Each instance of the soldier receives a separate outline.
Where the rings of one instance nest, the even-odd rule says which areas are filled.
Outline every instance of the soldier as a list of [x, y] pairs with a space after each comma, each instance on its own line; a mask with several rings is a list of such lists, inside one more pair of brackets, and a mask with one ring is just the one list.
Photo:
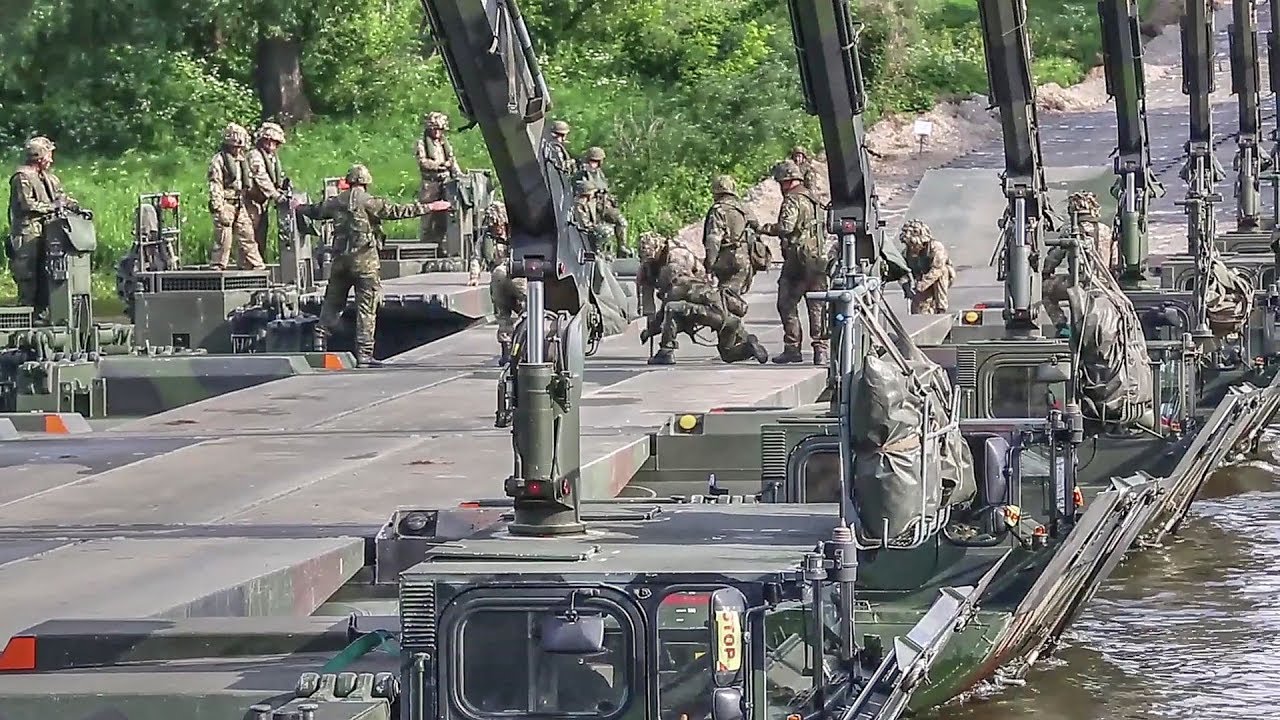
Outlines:
[[704, 244], [705, 252], [704, 267], [708, 276], [716, 279], [721, 287], [743, 296], [748, 292], [755, 272], [749, 254], [749, 237], [753, 232], [749, 226], [753, 221], [758, 226], [754, 213], [737, 197], [735, 180], [730, 176], [721, 174], [712, 180], [713, 203], [704, 221]]
[[62, 208], [77, 213], [87, 219], [92, 219], [92, 213], [80, 207], [76, 201], [64, 192], [60, 180], [51, 172], [55, 146], [48, 138], [38, 136], [26, 142], [24, 149], [25, 161], [10, 178], [9, 216], [9, 233], [6, 245], [6, 253], [10, 261], [10, 270], [17, 287], [18, 305], [32, 307], [38, 315], [44, 313], [47, 298], [40, 297], [40, 278], [44, 268], [44, 223]]
[[814, 168], [808, 152], [803, 146], [797, 145], [792, 148], [789, 159], [799, 167], [802, 174], [802, 181], [805, 188], [812, 192], [816, 191], [816, 181]]
[[899, 241], [906, 250], [905, 256], [913, 281], [910, 309], [911, 314], [944, 314], [948, 311], [950, 287], [955, 277], [955, 271], [950, 261], [946, 247], [932, 236], [929, 226], [920, 220], [912, 219], [904, 223], [899, 235]]
[[657, 285], [662, 269], [666, 266], [669, 249], [669, 240], [657, 232], [645, 232], [640, 235], [638, 245], [640, 263], [637, 271], [636, 282], [640, 313], [649, 316], [657, 312], [656, 295]]
[[581, 227], [593, 228], [602, 223], [609, 223], [613, 224], [616, 246], [615, 256], [624, 256], [628, 252], [626, 240], [627, 221], [619, 212], [616, 200], [610, 192], [608, 182], [601, 165], [606, 155], [601, 147], [591, 147], [584, 156], [577, 174], [574, 179], [575, 201], [575, 218], [579, 215], [576, 204], [589, 203], [591, 214], [583, 212], [582, 217], [591, 219], [592, 225], [585, 225], [579, 221]]
[[210, 270], [225, 270], [234, 244], [237, 252], [237, 264], [240, 269], [264, 269], [265, 265], [254, 238], [254, 230], [250, 213], [247, 207], [251, 178], [245, 150], [249, 142], [248, 132], [240, 125], [231, 122], [224, 130], [222, 149], [210, 160], [208, 174], [210, 211], [213, 217], [215, 242], [210, 258]]
[[[1101, 207], [1094, 192], [1073, 192], [1068, 199], [1068, 211], [1078, 230], [1076, 237], [1082, 244], [1078, 252], [1082, 255], [1094, 251], [1109, 272], [1115, 271], [1118, 262], [1110, 228], [1100, 225], [1097, 220]], [[1069, 249], [1062, 246], [1055, 246], [1046, 253], [1042, 274], [1043, 281], [1042, 288], [1043, 306], [1047, 314], [1062, 336], [1069, 336], [1069, 320], [1060, 303], [1067, 298], [1066, 290], [1072, 285], [1069, 276], [1056, 274], [1056, 271], [1069, 256]], [[1094, 232], [1096, 232], [1099, 246], [1094, 246]], [[1081, 256], [1082, 268], [1086, 267]]]
[[267, 239], [269, 223], [268, 209], [270, 204], [276, 202], [281, 196], [285, 179], [277, 151], [286, 142], [282, 126], [267, 121], [255, 132], [255, 146], [248, 154], [249, 177], [251, 182], [250, 201], [246, 205], [260, 255], [264, 260], [267, 256]]
[[[432, 112], [424, 116], [424, 136], [416, 142], [415, 155], [422, 179], [417, 200], [423, 204], [445, 199], [445, 182], [461, 174], [452, 148], [445, 136], [448, 126], [448, 117], [442, 113]], [[439, 243], [443, 241], [448, 229], [448, 215], [433, 213], [422, 217], [419, 236], [421, 241]]]
[[557, 120], [552, 123], [552, 140], [548, 142], [545, 154], [548, 160], [568, 178], [573, 178], [578, 169], [577, 162], [567, 147], [567, 138], [571, 129], [569, 124], [562, 120]]
[[485, 210], [481, 222], [481, 226], [474, 235], [469, 264], [469, 287], [478, 285], [482, 270], [491, 272], [504, 261], [499, 254], [509, 241], [509, 223], [505, 206], [500, 200], [494, 199]]
[[682, 332], [693, 336], [700, 327], [707, 327], [717, 333], [717, 349], [722, 362], [733, 363], [754, 357], [760, 364], [768, 361], [768, 353], [756, 336], [747, 333], [741, 319], [747, 311], [746, 302], [731, 292], [714, 288], [705, 280], [695, 274], [692, 254], [683, 259], [678, 256], [665, 267], [659, 275], [657, 291], [662, 301], [662, 307], [651, 316], [640, 338], [642, 343], [660, 334], [660, 351], [647, 361], [653, 365], [675, 365], [674, 353], [678, 348], [677, 335]]
[[445, 200], [404, 205], [393, 204], [368, 192], [372, 177], [365, 165], [355, 164], [345, 176], [350, 188], [320, 202], [299, 207], [299, 212], [314, 220], [333, 220], [334, 259], [332, 263], [320, 320], [320, 332], [327, 336], [336, 329], [349, 293], [354, 286], [356, 310], [356, 353], [360, 367], [380, 366], [373, 358], [376, 315], [380, 298], [379, 249], [384, 238], [380, 225], [383, 221], [405, 219], [430, 213], [443, 213], [450, 210], [451, 204]]
[[806, 303], [815, 365], [826, 365], [829, 333], [822, 301], [805, 299], [805, 293], [823, 291], [828, 288], [827, 255], [818, 202], [803, 184], [803, 173], [795, 163], [787, 160], [775, 167], [774, 178], [780, 185], [783, 195], [777, 223], [755, 227], [761, 234], [779, 237], [782, 245], [783, 265], [779, 281], [777, 305], [784, 331], [784, 352], [773, 359], [777, 364], [794, 363], [803, 361], [800, 350], [803, 334], [797, 307], [802, 300]]
[[497, 339], [500, 349], [499, 365], [510, 363], [514, 328], [517, 318], [525, 312], [527, 300], [527, 280], [522, 277], [510, 277], [510, 262], [509, 229], [505, 206], [499, 202], [495, 202], [486, 210], [485, 219], [488, 237], [492, 241], [493, 259], [489, 288], [497, 322]]

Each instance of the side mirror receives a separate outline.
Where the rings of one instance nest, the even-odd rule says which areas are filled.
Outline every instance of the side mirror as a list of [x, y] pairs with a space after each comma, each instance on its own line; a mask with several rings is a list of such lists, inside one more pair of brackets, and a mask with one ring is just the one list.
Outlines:
[[711, 707], [711, 720], [743, 720], [745, 716], [743, 708], [743, 694], [741, 688], [732, 687], [714, 689]]
[[1035, 380], [1038, 383], [1051, 384], [1063, 383], [1067, 382], [1070, 378], [1065, 367], [1055, 359], [1038, 365], [1035, 372]]
[[591, 655], [604, 651], [604, 616], [597, 614], [584, 614], [572, 609], [561, 613], [549, 614], [543, 617], [540, 627], [540, 648], [549, 654]]

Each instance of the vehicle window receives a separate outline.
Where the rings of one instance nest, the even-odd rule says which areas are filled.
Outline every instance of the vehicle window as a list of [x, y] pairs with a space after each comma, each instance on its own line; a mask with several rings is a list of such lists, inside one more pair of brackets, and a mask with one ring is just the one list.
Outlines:
[[1161, 389], [1161, 423], [1166, 426], [1179, 421], [1182, 415], [1183, 365], [1182, 357], [1173, 357], [1164, 359], [1160, 365], [1159, 378]]
[[1049, 406], [1047, 392], [1052, 390], [1054, 399], [1060, 406], [1064, 399], [1065, 383], [1047, 383], [1035, 381], [1036, 367], [1032, 365], [1007, 365], [995, 368], [989, 375], [988, 397], [991, 417], [998, 418], [1036, 418], [1045, 416]]
[[693, 592], [676, 592], [664, 597], [659, 606], [659, 642], [658, 655], [660, 712], [662, 720], [702, 720], [711, 713], [710, 701], [713, 691], [710, 616], [711, 593], [707, 591]]
[[[786, 604], [765, 613], [765, 677], [768, 720], [785, 720], [795, 713], [803, 713], [810, 700], [814, 662], [809, 651], [809, 640], [812, 629], [812, 615], [802, 604]], [[834, 632], [838, 624], [838, 616], [835, 611], [837, 596], [833, 587], [827, 598], [825, 622], [830, 642], [828, 647], [834, 647]]]
[[629, 633], [624, 633], [617, 617], [606, 611], [604, 651], [591, 655], [569, 655], [549, 653], [541, 649], [540, 638], [543, 619], [554, 612], [501, 609], [481, 609], [471, 613], [461, 624], [461, 644], [462, 671], [458, 680], [460, 698], [465, 709], [476, 715], [524, 714], [615, 716], [620, 712], [629, 696], [628, 671], [635, 653]]
[[809, 455], [802, 468], [802, 480], [805, 490], [805, 501], [809, 503], [831, 503], [840, 502], [840, 469], [838, 452], [832, 451], [816, 452]]

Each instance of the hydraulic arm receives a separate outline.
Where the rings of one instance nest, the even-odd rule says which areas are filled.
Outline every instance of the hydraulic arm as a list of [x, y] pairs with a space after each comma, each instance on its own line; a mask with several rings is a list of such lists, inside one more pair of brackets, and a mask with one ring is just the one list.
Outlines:
[[857, 48], [857, 35], [860, 28], [851, 18], [848, 0], [788, 0], [789, 8], [806, 110], [819, 118], [827, 158], [831, 198], [828, 231], [840, 238], [844, 262], [866, 274], [882, 274], [890, 281], [907, 273], [905, 263], [892, 243], [886, 248], [874, 180], [871, 171], [863, 117], [866, 107], [864, 79]]
[[1188, 250], [1190, 254], [1208, 259], [1214, 238], [1214, 204], [1222, 199], [1215, 189], [1217, 183], [1225, 178], [1225, 173], [1213, 154], [1210, 96], [1216, 87], [1213, 69], [1214, 43], [1213, 15], [1208, 0], [1185, 0], [1184, 13], [1181, 22], [1183, 93], [1189, 97], [1190, 124], [1189, 137], [1185, 147], [1187, 161], [1179, 176], [1188, 183], [1186, 198], [1178, 204], [1183, 206], [1188, 217]]
[[1102, 29], [1105, 79], [1108, 94], [1114, 99], [1117, 124], [1117, 145], [1114, 164], [1117, 180], [1111, 192], [1118, 201], [1115, 231], [1120, 241], [1122, 261], [1120, 280], [1123, 287], [1135, 288], [1145, 284], [1148, 248], [1147, 229], [1149, 204], [1152, 199], [1163, 195], [1164, 189], [1151, 170], [1149, 134], [1146, 109], [1145, 78], [1137, 0], [1103, 0], [1097, 5]]
[[[1280, 0], [1270, 0], [1270, 31], [1267, 36], [1268, 50], [1269, 84], [1272, 95], [1280, 102]], [[1274, 173], [1280, 170], [1280, 111], [1276, 115], [1276, 126], [1269, 135], [1272, 141], [1270, 169]], [[1280, 233], [1280, 179], [1271, 177], [1273, 196], [1272, 219], [1272, 234]]]
[[1000, 225], [1002, 232], [1000, 278], [1005, 284], [1004, 318], [1007, 331], [1013, 335], [1035, 334], [1040, 296], [1040, 255], [1045, 233], [1056, 229], [1048, 198], [1038, 131], [1038, 124], [1030, 66], [1031, 61], [1025, 0], [979, 0], [991, 105], [999, 108], [1003, 137], [1005, 169], [1001, 180], [1008, 203]]
[[1233, 0], [1233, 14], [1229, 32], [1232, 91], [1238, 98], [1238, 119], [1237, 150], [1234, 160], [1234, 168], [1236, 172], [1235, 193], [1237, 200], [1237, 228], [1242, 231], [1258, 229], [1260, 222], [1260, 187], [1263, 162], [1260, 150], [1261, 128], [1258, 26], [1254, 0]]
[[582, 531], [579, 512], [580, 427], [578, 410], [585, 354], [584, 339], [596, 299], [593, 286], [598, 267], [590, 242], [570, 221], [569, 180], [544, 156], [543, 124], [552, 102], [516, 0], [421, 0], [464, 115], [482, 134], [503, 191], [510, 224], [511, 267], [513, 276], [528, 279], [528, 297], [523, 346], [516, 354], [518, 364], [505, 370], [499, 395], [510, 399], [515, 468], [504, 489], [514, 500], [516, 516], [510, 531], [528, 534], [556, 534]]

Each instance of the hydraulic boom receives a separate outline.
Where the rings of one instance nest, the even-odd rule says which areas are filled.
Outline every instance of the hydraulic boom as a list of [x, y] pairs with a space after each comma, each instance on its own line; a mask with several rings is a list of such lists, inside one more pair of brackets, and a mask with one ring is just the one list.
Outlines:
[[1260, 187], [1263, 162], [1260, 145], [1261, 136], [1260, 81], [1258, 43], [1258, 25], [1254, 0], [1233, 0], [1233, 19], [1229, 27], [1230, 59], [1232, 78], [1232, 93], [1238, 97], [1238, 120], [1237, 151], [1234, 160], [1234, 168], [1236, 172], [1235, 191], [1237, 202], [1237, 229], [1244, 231], [1258, 229], [1260, 222]]
[[516, 517], [511, 532], [530, 534], [559, 534], [583, 531], [579, 513], [580, 428], [578, 411], [585, 354], [584, 336], [597, 301], [592, 285], [598, 269], [592, 244], [571, 222], [569, 179], [545, 157], [543, 124], [552, 102], [516, 0], [421, 0], [459, 102], [459, 110], [482, 134], [503, 191], [509, 222], [512, 276], [528, 279], [528, 298], [523, 347], [515, 353], [518, 364], [505, 370], [500, 395], [510, 403], [515, 466], [504, 487], [514, 501]]
[[[1269, 85], [1272, 94], [1280, 104], [1280, 0], [1270, 0], [1270, 31], [1267, 36], [1269, 75]], [[1276, 115], [1276, 126], [1270, 133], [1272, 144], [1270, 159], [1270, 168], [1273, 173], [1280, 171], [1280, 111]], [[1273, 197], [1272, 218], [1272, 234], [1280, 233], [1280, 180], [1273, 175], [1271, 179]]]
[[1135, 288], [1146, 285], [1146, 261], [1149, 250], [1147, 232], [1149, 202], [1163, 195], [1164, 189], [1151, 170], [1149, 134], [1146, 109], [1145, 78], [1139, 17], [1136, 0], [1103, 0], [1097, 5], [1102, 29], [1105, 79], [1108, 95], [1114, 99], [1117, 124], [1117, 145], [1114, 164], [1117, 180], [1111, 192], [1118, 202], [1114, 231], [1120, 240], [1122, 266], [1119, 279], [1122, 287]]
[[1038, 131], [1025, 0], [980, 0], [979, 4], [991, 104], [999, 109], [1003, 136], [1005, 169], [1001, 179], [1008, 204], [1000, 225], [1002, 232], [1000, 260], [1000, 278], [1005, 284], [1004, 320], [1008, 334], [1026, 336], [1038, 333], [1037, 318], [1040, 302], [1040, 256], [1045, 233], [1057, 229], [1049, 203]]

